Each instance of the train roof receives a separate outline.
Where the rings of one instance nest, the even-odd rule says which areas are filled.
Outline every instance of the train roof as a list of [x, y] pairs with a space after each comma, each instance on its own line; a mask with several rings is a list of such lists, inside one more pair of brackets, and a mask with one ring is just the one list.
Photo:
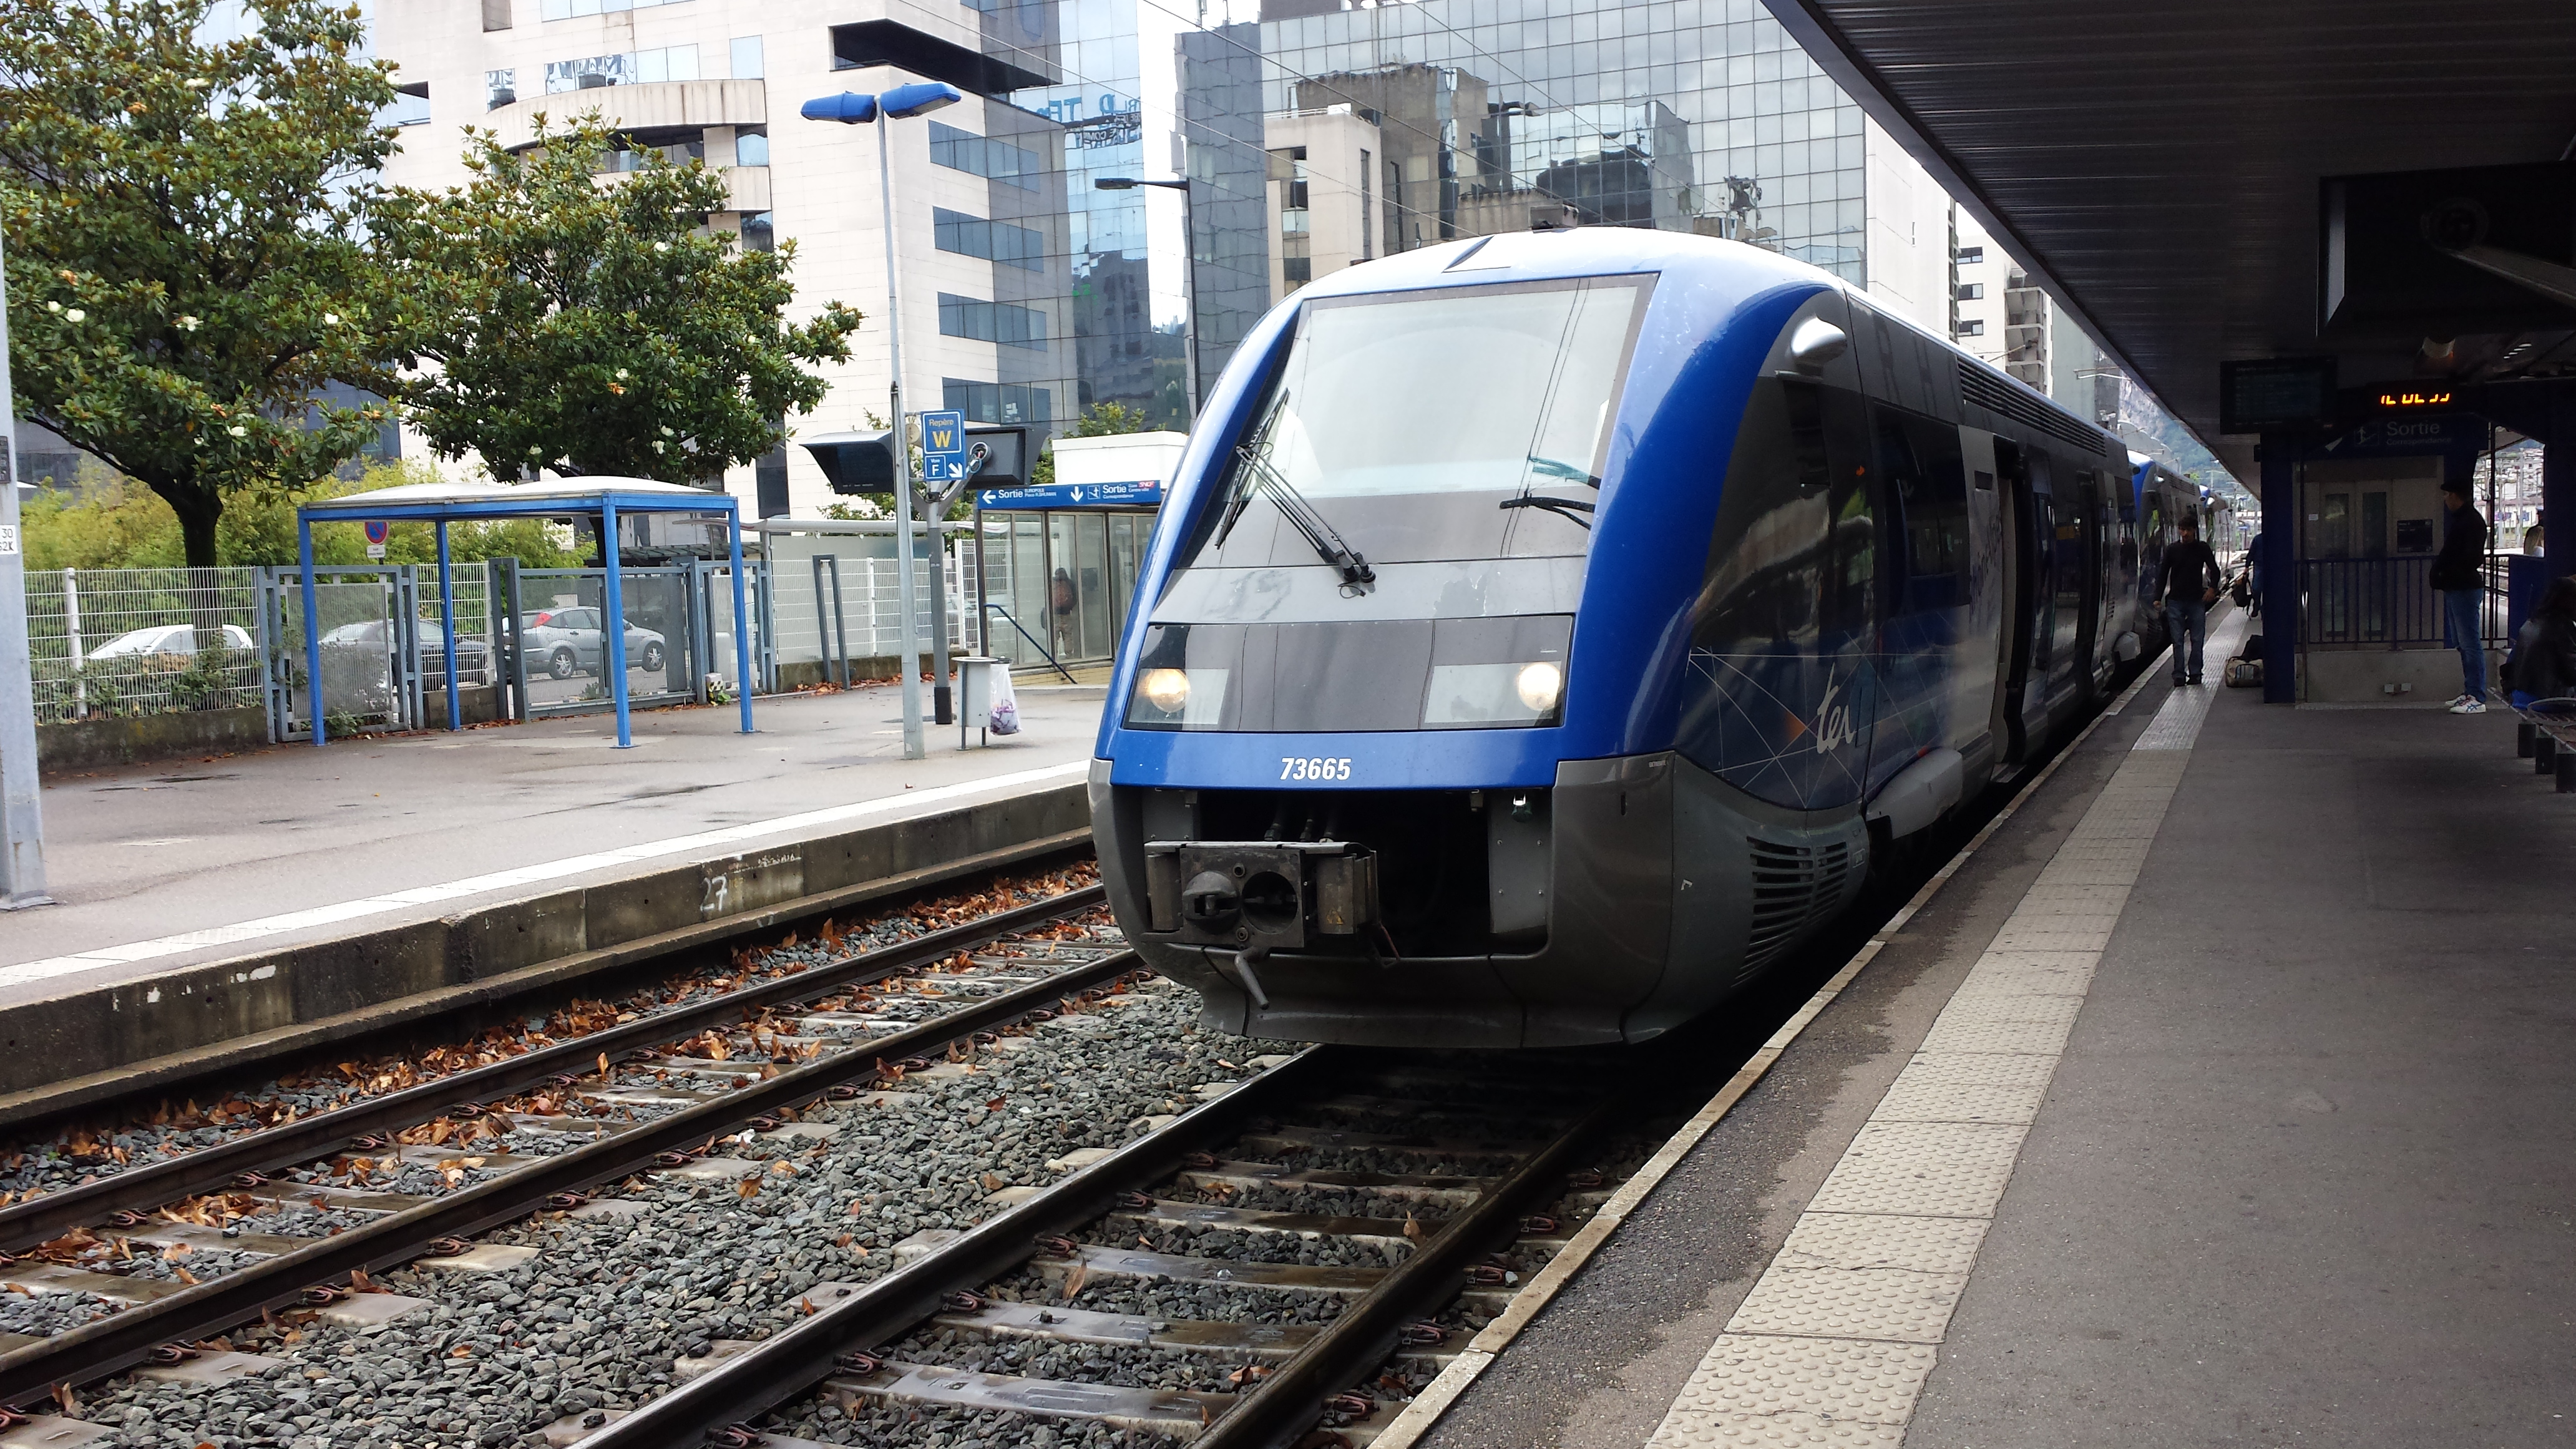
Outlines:
[[1778, 287], [1842, 288], [1844, 282], [1827, 271], [1748, 244], [1687, 233], [1628, 227], [1583, 227], [1548, 231], [1506, 233], [1442, 243], [1341, 269], [1299, 289], [1293, 300], [1306, 301], [1435, 286], [1474, 285], [1653, 272], [1682, 280], [1730, 286], [1748, 295]]

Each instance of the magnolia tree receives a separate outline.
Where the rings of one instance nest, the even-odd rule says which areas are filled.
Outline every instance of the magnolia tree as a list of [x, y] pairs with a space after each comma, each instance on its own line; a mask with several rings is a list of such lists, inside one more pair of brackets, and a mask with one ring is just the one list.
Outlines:
[[512, 481], [537, 469], [698, 482], [777, 447], [784, 416], [812, 410], [826, 386], [801, 364], [844, 360], [860, 314], [831, 302], [802, 324], [786, 323], [792, 242], [773, 252], [739, 250], [735, 236], [707, 228], [708, 215], [729, 207], [725, 182], [700, 164], [677, 166], [648, 151], [639, 171], [605, 173], [616, 139], [593, 115], [559, 131], [540, 118], [534, 147], [513, 153], [487, 133], [472, 133], [469, 186], [410, 203], [390, 234], [406, 265], [442, 289], [401, 396], [417, 429], [442, 457], [477, 453], [497, 480]]
[[385, 64], [365, 58], [361, 12], [312, 0], [247, 0], [246, 35], [227, 39], [208, 17], [215, 0], [0, 0], [0, 227], [6, 227], [11, 356], [21, 413], [149, 487], [177, 513], [190, 567], [217, 563], [217, 525], [229, 496], [287, 493], [331, 472], [379, 433], [383, 410], [318, 405], [324, 385], [338, 381], [382, 393], [410, 311], [366, 240], [383, 195], [371, 179], [395, 144], [377, 116], [396, 94]]

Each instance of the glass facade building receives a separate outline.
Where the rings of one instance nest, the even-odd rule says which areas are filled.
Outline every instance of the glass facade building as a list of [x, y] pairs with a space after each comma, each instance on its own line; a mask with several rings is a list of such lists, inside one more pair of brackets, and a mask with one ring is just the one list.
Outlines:
[[[1138, 408], [1153, 426], [1186, 428], [1191, 308], [1201, 376], [1211, 382], [1261, 313], [1320, 268], [1452, 239], [1557, 222], [1663, 228], [1753, 241], [1868, 284], [1863, 116], [1754, 0], [1428, 0], [1344, 9], [1340, 0], [1053, 0], [978, 6], [987, 52], [1049, 82], [1001, 97], [1055, 128], [1060, 155], [1041, 171], [1005, 148], [945, 134], [942, 161], [1018, 186], [1062, 187], [1065, 297], [1052, 418], [1059, 426], [1100, 402]], [[1354, 165], [1310, 165], [1305, 147], [1272, 144], [1281, 117], [1345, 114], [1363, 127]], [[1364, 229], [1335, 245], [1306, 231], [1332, 189]], [[1171, 191], [1098, 189], [1100, 179], [1190, 179], [1187, 207]]]

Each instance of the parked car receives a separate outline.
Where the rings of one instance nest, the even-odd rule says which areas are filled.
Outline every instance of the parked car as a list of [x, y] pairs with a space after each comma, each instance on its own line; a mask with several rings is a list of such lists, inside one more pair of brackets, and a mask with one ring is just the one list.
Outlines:
[[[521, 616], [522, 636], [531, 671], [542, 670], [556, 679], [569, 679], [580, 673], [602, 674], [605, 637], [601, 609], [583, 606], [527, 613]], [[649, 673], [661, 673], [668, 659], [664, 635], [628, 622], [625, 631], [625, 651], [629, 667]]]
[[[343, 625], [326, 632], [320, 641], [325, 650], [372, 650], [390, 657], [392, 646], [389, 620], [371, 619]], [[457, 661], [459, 685], [485, 685], [492, 682], [489, 647], [480, 639], [469, 637], [458, 640]], [[432, 622], [424, 621], [420, 628], [422, 673], [425, 680], [443, 680], [446, 668], [446, 653], [443, 635]]]
[[[84, 660], [156, 657], [185, 658], [194, 656], [199, 646], [193, 625], [177, 624], [150, 627], [129, 631], [85, 653]], [[255, 646], [252, 636], [239, 625], [217, 626], [226, 648], [250, 652]]]

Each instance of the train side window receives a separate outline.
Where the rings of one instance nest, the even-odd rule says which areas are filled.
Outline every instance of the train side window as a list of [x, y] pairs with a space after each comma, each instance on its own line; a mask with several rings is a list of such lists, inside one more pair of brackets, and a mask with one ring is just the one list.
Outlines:
[[[1694, 645], [1729, 654], [1783, 647], [1812, 650], [1823, 636], [1870, 623], [1871, 581], [1861, 581], [1854, 615], [1843, 610], [1850, 591], [1839, 582], [1849, 550], [1838, 542], [1838, 527], [1857, 494], [1857, 517], [1865, 530], [1869, 525], [1866, 409], [1856, 393], [1796, 379], [1763, 379], [1751, 393], [1727, 470], [1700, 599], [1694, 609]], [[1858, 566], [1875, 567], [1874, 554], [1863, 551]]]
[[1967, 603], [1968, 533], [1964, 463], [1956, 429], [1886, 408], [1875, 409], [1877, 451], [1893, 536], [1901, 534], [1904, 548], [1893, 562], [1901, 567], [1901, 578], [1892, 581], [1893, 597], [1904, 613], [1956, 607]]
[[1795, 480], [1802, 491], [1825, 487], [1830, 480], [1823, 389], [1819, 384], [1802, 380], [1781, 378], [1780, 385]]

